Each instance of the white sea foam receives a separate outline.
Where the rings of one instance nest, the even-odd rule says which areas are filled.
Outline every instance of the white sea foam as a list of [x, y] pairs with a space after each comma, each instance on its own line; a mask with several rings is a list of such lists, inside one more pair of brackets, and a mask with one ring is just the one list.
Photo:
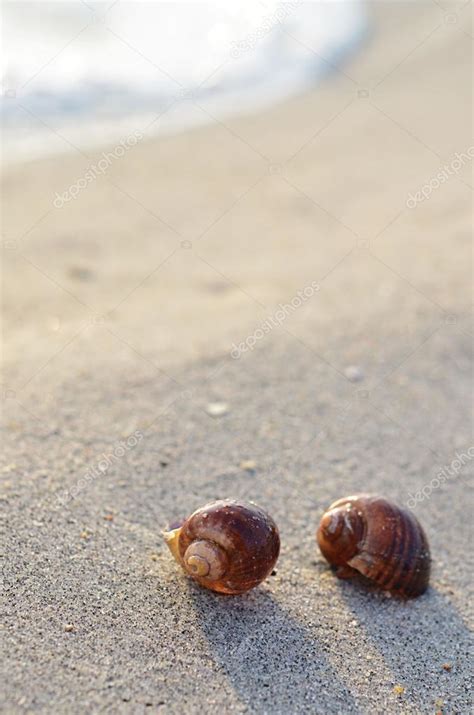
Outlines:
[[212, 120], [210, 116], [223, 116], [229, 112], [246, 111], [284, 98], [314, 85], [358, 46], [368, 26], [363, 4], [359, 1], [289, 2], [208, 3], [196, 2], [132, 2], [102, 3], [85, 0], [10, 2], [4, 8], [2, 87], [2, 114], [4, 129], [4, 151], [8, 159], [70, 150], [70, 143], [81, 148], [117, 138], [133, 130], [170, 131]]

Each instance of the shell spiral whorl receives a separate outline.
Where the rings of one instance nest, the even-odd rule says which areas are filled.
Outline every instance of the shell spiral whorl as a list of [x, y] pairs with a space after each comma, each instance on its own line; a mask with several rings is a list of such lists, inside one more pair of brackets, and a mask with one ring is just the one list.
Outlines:
[[175, 558], [189, 575], [204, 587], [221, 593], [234, 594], [242, 593], [257, 585], [267, 577], [272, 570], [278, 558], [280, 545], [278, 530], [272, 518], [255, 504], [229, 500], [221, 500], [205, 505], [189, 516], [178, 528], [164, 533], [164, 537]]
[[205, 540], [199, 540], [191, 543], [186, 550], [183, 557], [183, 561], [186, 569], [191, 575], [212, 580], [216, 580], [224, 575], [228, 566], [228, 561], [225, 551], [217, 544], [213, 542]]
[[421, 525], [413, 514], [382, 497], [363, 494], [347, 497], [334, 502], [322, 517], [317, 533], [317, 540], [322, 554], [331, 565], [338, 567], [337, 576], [349, 577], [357, 572], [371, 580], [381, 588], [406, 598], [415, 597], [422, 594], [428, 586], [431, 562], [428, 541]]

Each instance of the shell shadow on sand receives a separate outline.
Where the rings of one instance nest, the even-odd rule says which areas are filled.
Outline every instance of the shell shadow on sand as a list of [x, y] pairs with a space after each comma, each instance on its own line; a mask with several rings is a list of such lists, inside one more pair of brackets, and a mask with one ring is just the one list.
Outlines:
[[[278, 603], [268, 591], [258, 589], [246, 595], [237, 597], [225, 597], [197, 589], [190, 583], [189, 592], [202, 630], [209, 644], [213, 659], [225, 673], [239, 700], [253, 712], [287, 713], [292, 712], [359, 712], [356, 703], [347, 687], [340, 679], [325, 654], [321, 643]], [[331, 681], [335, 686], [329, 690], [325, 685]]]
[[359, 628], [391, 674], [394, 683], [402, 687], [401, 704], [410, 712], [431, 714], [437, 710], [444, 713], [465, 712], [470, 711], [470, 680], [465, 662], [473, 643], [472, 634], [459, 612], [446, 595], [431, 587], [419, 598], [406, 601], [395, 597], [388, 597], [364, 579], [355, 578], [350, 581], [340, 582], [340, 595], [349, 611], [358, 622]]

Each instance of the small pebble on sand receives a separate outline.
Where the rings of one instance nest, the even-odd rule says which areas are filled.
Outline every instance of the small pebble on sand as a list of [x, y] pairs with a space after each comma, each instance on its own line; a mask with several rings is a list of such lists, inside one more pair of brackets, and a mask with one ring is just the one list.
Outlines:
[[443, 664], [442, 667], [445, 671], [449, 671], [448, 672], [452, 670], [452, 666], [451, 664], [446, 662], [446, 663]]
[[87, 282], [93, 280], [95, 276], [93, 271], [89, 268], [85, 266], [77, 265], [71, 265], [68, 269], [68, 276], [73, 279], [78, 281]]
[[253, 460], [242, 460], [239, 465], [242, 470], [249, 471], [253, 471], [256, 469], [257, 465], [255, 461]]
[[364, 378], [363, 372], [359, 366], [351, 365], [345, 368], [344, 373], [346, 377], [349, 381], [354, 383], [362, 381]]
[[213, 402], [207, 404], [206, 409], [207, 414], [213, 417], [219, 417], [224, 415], [229, 412], [229, 407], [227, 403], [221, 402]]
[[395, 685], [393, 688], [393, 692], [398, 695], [402, 695], [405, 691], [405, 689], [403, 686], [399, 685]]
[[16, 469], [17, 467], [18, 466], [14, 463], [10, 463], [10, 464], [4, 466], [1, 470], [2, 473], [8, 473]]
[[65, 624], [64, 627], [64, 631], [67, 632], [73, 632], [74, 630], [74, 625], [72, 624]]

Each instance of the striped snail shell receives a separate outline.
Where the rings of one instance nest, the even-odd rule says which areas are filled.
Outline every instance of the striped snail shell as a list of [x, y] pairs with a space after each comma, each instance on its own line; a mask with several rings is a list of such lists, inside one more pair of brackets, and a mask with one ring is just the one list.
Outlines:
[[322, 554], [331, 565], [337, 567], [336, 574], [342, 578], [349, 578], [358, 572], [382, 588], [402, 597], [409, 598], [421, 595], [427, 589], [430, 573], [430, 552], [426, 536], [419, 522], [411, 512], [382, 497], [361, 494], [344, 498], [333, 503], [323, 515], [317, 533], [317, 540]]
[[280, 541], [277, 526], [269, 515], [253, 503], [246, 503], [227, 499], [209, 503], [195, 511], [176, 528], [163, 532], [164, 537], [173, 555], [188, 574], [202, 586], [221, 593], [232, 594], [240, 594], [254, 587], [264, 580], [273, 569], [279, 555]]

